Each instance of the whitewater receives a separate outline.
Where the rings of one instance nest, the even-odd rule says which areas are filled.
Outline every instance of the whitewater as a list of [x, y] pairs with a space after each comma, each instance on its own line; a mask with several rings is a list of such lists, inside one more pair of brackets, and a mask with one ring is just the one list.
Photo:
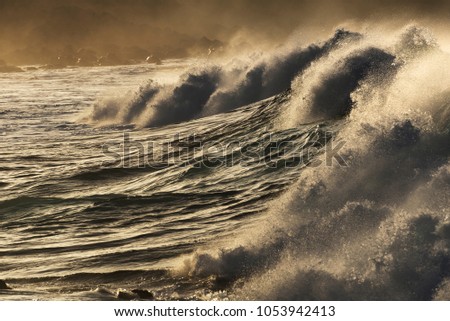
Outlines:
[[169, 60], [160, 65], [147, 64], [127, 66], [84, 68], [77, 67], [54, 70], [31, 69], [22, 73], [0, 74], [0, 276], [11, 289], [0, 289], [0, 300], [113, 300], [118, 299], [199, 300], [450, 300], [450, 56], [428, 29], [412, 25], [389, 33], [337, 31], [328, 38], [307, 45], [295, 37], [271, 51], [205, 59]]

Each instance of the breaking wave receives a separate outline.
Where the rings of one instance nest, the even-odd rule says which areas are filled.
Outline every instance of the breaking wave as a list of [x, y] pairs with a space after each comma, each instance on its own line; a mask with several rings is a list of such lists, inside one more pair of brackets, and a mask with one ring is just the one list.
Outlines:
[[336, 49], [307, 66], [293, 81], [290, 100], [284, 104], [277, 126], [289, 128], [306, 122], [343, 119], [343, 124], [332, 140], [336, 146], [341, 142], [340, 156], [344, 162], [330, 166], [308, 166], [301, 171], [299, 179], [280, 196], [272, 200], [264, 218], [244, 232], [242, 236], [216, 248], [203, 248], [181, 262], [176, 272], [185, 275], [225, 279], [233, 285], [233, 296], [238, 299], [279, 300], [341, 300], [345, 299], [396, 300], [424, 300], [446, 298], [450, 274], [450, 87], [450, 55], [440, 50], [427, 31], [413, 26], [405, 29], [392, 44], [361, 40]]
[[192, 120], [197, 118], [225, 112], [268, 98], [289, 89], [295, 76], [310, 66], [312, 62], [326, 55], [333, 50], [349, 43], [356, 42], [361, 39], [361, 35], [339, 29], [332, 38], [321, 44], [314, 44], [304, 48], [292, 45], [270, 55], [263, 56], [253, 61], [249, 59], [237, 59], [222, 65], [209, 64], [203, 67], [196, 67], [182, 75], [177, 83], [173, 85], [160, 86], [152, 82], [141, 87], [135, 92], [128, 93], [125, 97], [117, 97], [109, 98], [96, 102], [89, 116], [84, 120], [91, 123], [110, 124], [136, 124], [140, 127], [155, 127]]

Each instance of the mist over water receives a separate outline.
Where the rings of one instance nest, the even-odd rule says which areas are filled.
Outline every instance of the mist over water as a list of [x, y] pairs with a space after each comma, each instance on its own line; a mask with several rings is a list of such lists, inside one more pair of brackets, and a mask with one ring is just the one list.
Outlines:
[[388, 25], [397, 28], [412, 21], [433, 27], [448, 40], [446, 25], [450, 4], [445, 0], [376, 0], [368, 2], [361, 0], [301, 0], [281, 0], [276, 2], [269, 0], [184, 0], [137, 0], [130, 2], [118, 0], [32, 0], [18, 0], [14, 1], [2, 0], [0, 4], [0, 58], [10, 65], [44, 64], [51, 68], [72, 65], [90, 66], [95, 65], [117, 65], [141, 62], [150, 56], [157, 59], [170, 59], [206, 56], [211, 48], [217, 53], [222, 52], [234, 54], [246, 51], [266, 50], [283, 44], [295, 30], [311, 42], [323, 39], [338, 25], [349, 25], [359, 29], [368, 26]]
[[[319, 37], [306, 45], [295, 35], [283, 46], [256, 55], [225, 56], [202, 60], [171, 60], [164, 64], [26, 72], [18, 76], [25, 83], [0, 98], [0, 116], [5, 123], [0, 132], [5, 133], [0, 168], [9, 175], [0, 177], [1, 234], [5, 241], [0, 248], [3, 264], [0, 271], [13, 290], [0, 290], [7, 299], [116, 299], [119, 290], [150, 289], [157, 299], [325, 300], [421, 300], [448, 299], [450, 264], [450, 88], [450, 55], [429, 29], [413, 24], [388, 32], [338, 29], [327, 38]], [[124, 132], [132, 144], [126, 167], [114, 156], [124, 151]], [[45, 79], [50, 98], [31, 95], [29, 89], [44, 86], [40, 79]], [[220, 153], [213, 149], [197, 150], [199, 144], [229, 147]], [[159, 167], [139, 161], [149, 156], [167, 165]], [[3, 75], [0, 79], [7, 89], [16, 79]], [[68, 79], [78, 79], [78, 86], [66, 86]], [[158, 150], [147, 148], [149, 142], [164, 147]], [[19, 137], [21, 149], [14, 145]]]

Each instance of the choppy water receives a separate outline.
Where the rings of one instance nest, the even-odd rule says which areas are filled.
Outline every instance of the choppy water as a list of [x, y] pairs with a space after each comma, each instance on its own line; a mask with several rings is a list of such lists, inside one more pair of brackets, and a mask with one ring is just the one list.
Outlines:
[[448, 276], [450, 272], [450, 133], [450, 56], [439, 48], [427, 31], [412, 26], [387, 39], [339, 31], [330, 40], [310, 45], [290, 45], [257, 58], [226, 61], [170, 61], [161, 66], [147, 65], [38, 71], [0, 75], [0, 278], [6, 280], [13, 290], [0, 290], [0, 299], [115, 299], [119, 289], [148, 289], [159, 299], [448, 299]]

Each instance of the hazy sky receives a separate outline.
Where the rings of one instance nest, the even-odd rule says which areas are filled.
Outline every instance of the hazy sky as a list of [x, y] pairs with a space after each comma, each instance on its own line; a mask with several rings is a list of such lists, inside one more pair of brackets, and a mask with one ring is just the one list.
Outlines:
[[87, 47], [97, 50], [104, 50], [116, 46], [135, 46], [149, 50], [166, 47], [181, 48], [192, 46], [194, 42], [204, 36], [226, 42], [243, 30], [248, 37], [280, 42], [297, 28], [319, 28], [327, 32], [343, 21], [352, 20], [360, 21], [384, 19], [393, 21], [415, 19], [450, 19], [450, 1], [436, 0], [279, 0], [111, 0], [0, 0], [0, 59], [6, 56], [12, 58], [25, 54], [24, 50], [33, 51], [31, 55], [46, 54], [46, 50], [58, 50], [70, 44], [76, 48]]

